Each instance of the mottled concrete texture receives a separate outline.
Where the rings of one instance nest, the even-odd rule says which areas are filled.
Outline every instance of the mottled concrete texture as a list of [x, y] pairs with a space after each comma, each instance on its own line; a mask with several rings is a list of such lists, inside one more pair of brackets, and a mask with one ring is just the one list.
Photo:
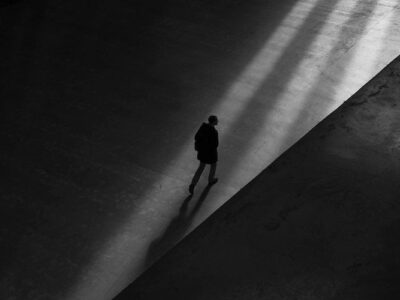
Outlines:
[[270, 300], [291, 299], [369, 300], [396, 299], [400, 296], [400, 184], [400, 59], [397, 59], [349, 100], [317, 126], [244, 188], [121, 294], [116, 300], [165, 299], [219, 300], [224, 299], [266, 299]]

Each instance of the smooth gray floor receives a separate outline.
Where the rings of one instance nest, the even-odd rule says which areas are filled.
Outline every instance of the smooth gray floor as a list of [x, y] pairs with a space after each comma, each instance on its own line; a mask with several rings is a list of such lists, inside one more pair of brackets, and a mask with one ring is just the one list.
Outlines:
[[[1, 256], [0, 299], [109, 299], [135, 278], [170, 247], [224, 203], [286, 149], [350, 96], [399, 53], [400, 37], [399, 8], [396, 0], [370, 0], [200, 1], [66, 1], [2, 1], [0, 11], [1, 33], [0, 37], [2, 117], [0, 159], [2, 180], [1, 189]], [[197, 166], [192, 137], [199, 126], [212, 112], [220, 117], [220, 162], [218, 168], [219, 184], [206, 191], [204, 179], [198, 186], [193, 200], [203, 200], [183, 226], [170, 226], [187, 198], [187, 187]]]
[[[231, 299], [262, 300], [314, 299], [323, 300], [389, 300], [398, 298], [400, 291], [400, 204], [399, 200], [400, 150], [400, 98], [400, 57], [317, 126], [254, 179], [178, 245], [157, 262], [118, 296], [114, 300], [170, 299], [213, 300]], [[182, 206], [180, 220], [184, 220], [191, 211]]]

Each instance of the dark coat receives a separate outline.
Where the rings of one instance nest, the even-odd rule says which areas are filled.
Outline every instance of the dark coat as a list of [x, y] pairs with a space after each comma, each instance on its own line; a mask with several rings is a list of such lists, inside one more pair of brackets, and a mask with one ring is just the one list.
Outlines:
[[217, 149], [219, 141], [218, 140], [218, 132], [214, 127], [207, 123], [203, 123], [200, 127], [195, 136], [195, 150], [198, 152], [197, 157], [199, 161], [208, 164], [212, 164], [218, 162], [218, 156]]

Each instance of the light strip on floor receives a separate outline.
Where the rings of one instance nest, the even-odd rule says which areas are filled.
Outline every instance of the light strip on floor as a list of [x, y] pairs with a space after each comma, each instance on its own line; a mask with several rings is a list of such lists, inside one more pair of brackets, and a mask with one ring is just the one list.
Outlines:
[[[396, 10], [383, 4], [387, 1], [378, 1], [377, 9], [373, 13], [373, 18], [376, 22], [371, 22], [367, 25], [366, 32], [357, 43], [352, 51], [352, 58], [348, 63], [345, 71], [336, 89], [336, 98], [345, 100], [349, 98], [355, 91], [347, 88], [349, 82], [366, 83], [382, 69], [395, 58], [394, 53], [390, 54], [388, 58], [384, 57], [385, 53], [385, 42], [390, 28], [394, 20]], [[378, 3], [384, 3], [381, 5]]]
[[[339, 7], [345, 7], [346, 11], [350, 11], [354, 8], [356, 0], [350, 3], [346, 0], [340, 0], [335, 6], [319, 30], [319, 34], [314, 38], [308, 49], [314, 54], [303, 59], [298, 65], [291, 76], [284, 91], [279, 95], [279, 99], [275, 100], [275, 105], [266, 114], [265, 121], [262, 129], [259, 130], [258, 136], [252, 139], [253, 145], [249, 145], [247, 152], [242, 157], [236, 168], [244, 170], [251, 164], [253, 170], [258, 167], [259, 173], [278, 156], [289, 145], [283, 145], [283, 141], [287, 141], [287, 136], [293, 128], [293, 121], [297, 119], [297, 115], [307, 103], [307, 96], [318, 80], [328, 59], [330, 51], [337, 43], [341, 28], [338, 24], [338, 19], [343, 25], [348, 19], [350, 15], [343, 15]], [[263, 164], [258, 163], [263, 160]], [[323, 47], [322, 51], [319, 50]]]
[[245, 106], [262, 84], [268, 75], [274, 68], [281, 57], [283, 52], [293, 39], [309, 14], [320, 0], [306, 1], [308, 2], [301, 1], [296, 4], [291, 11], [285, 18], [269, 40], [265, 44], [259, 52], [248, 65], [242, 74], [240, 74], [235, 82], [226, 92], [223, 96], [219, 104], [214, 110], [217, 115], [226, 115], [230, 118], [224, 118], [220, 125], [221, 132], [226, 132], [236, 120], [236, 116], [240, 114]]

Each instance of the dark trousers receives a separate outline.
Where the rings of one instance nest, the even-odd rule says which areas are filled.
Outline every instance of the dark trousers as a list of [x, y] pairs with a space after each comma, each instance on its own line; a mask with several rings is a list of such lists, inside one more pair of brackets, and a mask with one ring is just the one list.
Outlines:
[[[206, 164], [202, 162], [200, 162], [199, 166], [194, 175], [191, 183], [193, 186], [196, 185], [199, 180], [201, 175], [203, 172], [205, 168]], [[214, 164], [210, 164], [210, 170], [208, 178], [208, 181], [209, 183], [213, 181], [214, 180], [216, 171], [217, 163], [212, 163]]]

